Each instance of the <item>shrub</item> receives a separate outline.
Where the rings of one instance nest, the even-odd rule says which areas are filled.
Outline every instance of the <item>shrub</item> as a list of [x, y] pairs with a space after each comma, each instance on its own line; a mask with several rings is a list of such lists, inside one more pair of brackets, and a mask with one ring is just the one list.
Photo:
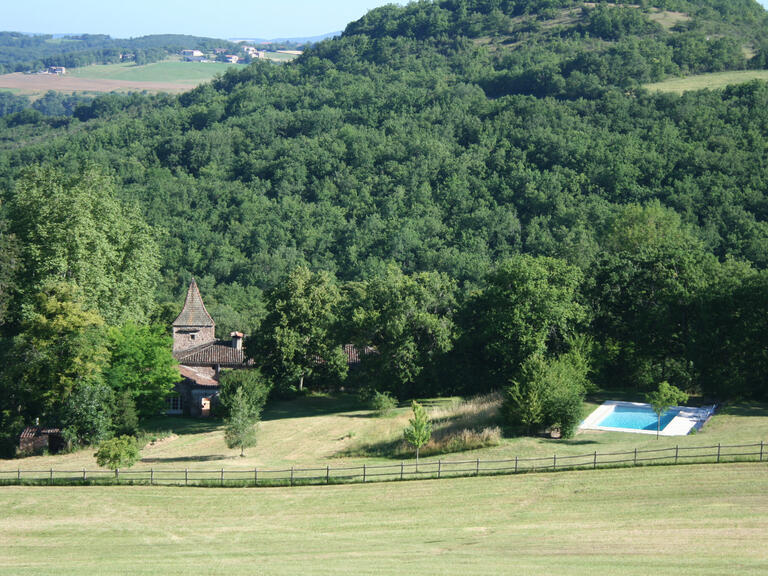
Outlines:
[[383, 417], [389, 415], [397, 406], [398, 400], [390, 395], [388, 392], [382, 392], [374, 391], [369, 403], [371, 409], [375, 411], [379, 417]]
[[113, 414], [113, 427], [116, 435], [123, 435], [136, 436], [139, 428], [139, 421], [135, 403], [129, 390], [125, 390], [117, 396]]
[[242, 390], [243, 395], [241, 401], [245, 402], [248, 411], [259, 417], [270, 393], [271, 386], [258, 369], [252, 368], [243, 370], [233, 370], [222, 373], [220, 380], [220, 390], [219, 397], [222, 415], [226, 416], [230, 414], [239, 390]]

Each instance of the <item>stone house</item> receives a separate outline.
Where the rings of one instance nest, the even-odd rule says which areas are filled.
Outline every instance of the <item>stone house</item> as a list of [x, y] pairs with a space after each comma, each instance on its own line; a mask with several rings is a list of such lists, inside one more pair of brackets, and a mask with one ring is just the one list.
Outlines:
[[176, 393], [167, 399], [166, 414], [181, 414], [199, 417], [209, 417], [218, 397], [219, 377], [222, 369], [241, 369], [249, 366], [243, 350], [244, 335], [239, 332], [233, 332], [229, 341], [217, 340], [215, 336], [215, 323], [204, 304], [196, 282], [193, 280], [189, 287], [183, 309], [173, 323], [173, 355], [179, 363], [179, 369], [183, 378], [176, 386]]

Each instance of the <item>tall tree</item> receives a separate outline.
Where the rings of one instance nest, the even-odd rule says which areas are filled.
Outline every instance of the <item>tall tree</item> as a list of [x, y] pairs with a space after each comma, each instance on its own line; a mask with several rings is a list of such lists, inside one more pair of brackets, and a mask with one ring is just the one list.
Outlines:
[[260, 418], [259, 411], [254, 409], [246, 392], [243, 388], [239, 388], [229, 400], [229, 414], [225, 421], [225, 440], [229, 448], [240, 448], [240, 456], [244, 457], [246, 448], [254, 446], [257, 440], [256, 431], [256, 425]]
[[688, 400], [688, 394], [676, 387], [671, 385], [667, 381], [661, 382], [656, 390], [646, 395], [647, 401], [652, 407], [657, 416], [657, 439], [659, 436], [661, 419], [664, 413], [671, 407], [683, 404]]
[[150, 326], [139, 326], [130, 322], [119, 328], [110, 328], [109, 333], [108, 345], [110, 353], [110, 362], [105, 374], [106, 380], [118, 396], [127, 392], [132, 397], [140, 417], [145, 418], [159, 413], [167, 397], [173, 390], [175, 385], [181, 378], [178, 368], [178, 363], [172, 356], [172, 340], [166, 333], [164, 327], [156, 325]]
[[50, 282], [67, 282], [77, 285], [81, 290], [85, 307], [97, 311], [109, 324], [116, 325], [128, 320], [143, 321], [152, 309], [158, 269], [158, 251], [151, 231], [137, 212], [117, 201], [112, 181], [94, 168], [75, 176], [66, 176], [52, 169], [33, 168], [28, 170], [17, 183], [9, 206], [10, 230], [16, 237], [21, 250], [20, 257], [24, 264], [20, 271], [19, 284], [28, 296], [34, 295]]
[[283, 385], [295, 384], [300, 392], [304, 387], [305, 379], [318, 371], [322, 371], [338, 379], [346, 378], [347, 366], [341, 343], [336, 336], [337, 309], [341, 296], [333, 278], [325, 272], [314, 273], [302, 266], [294, 269], [267, 296], [267, 315], [256, 335], [247, 341], [247, 352], [274, 382]]
[[451, 349], [454, 337], [454, 325], [452, 317], [455, 309], [454, 283], [441, 273], [428, 272], [406, 275], [396, 265], [389, 265], [383, 272], [362, 283], [351, 286], [348, 290], [351, 308], [348, 313], [351, 318], [354, 342], [360, 347], [370, 346], [376, 351], [363, 357], [363, 376], [374, 389], [393, 391], [397, 396], [412, 397], [419, 391], [426, 391], [427, 386], [421, 379], [424, 372], [439, 357]]
[[409, 425], [404, 431], [405, 440], [415, 448], [416, 452], [416, 472], [418, 472], [419, 455], [421, 447], [428, 443], [431, 437], [432, 431], [432, 426], [429, 417], [424, 407], [414, 400], [412, 404], [413, 417], [409, 421]]

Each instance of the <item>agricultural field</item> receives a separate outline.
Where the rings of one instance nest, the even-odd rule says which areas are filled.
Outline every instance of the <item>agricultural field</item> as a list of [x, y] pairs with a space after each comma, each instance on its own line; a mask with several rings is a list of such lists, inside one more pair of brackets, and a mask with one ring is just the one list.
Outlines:
[[[413, 452], [402, 442], [402, 433], [411, 415], [410, 407], [400, 406], [390, 416], [378, 417], [351, 395], [330, 396], [318, 395], [293, 401], [275, 402], [268, 405], [260, 425], [257, 447], [246, 450], [246, 458], [240, 458], [238, 450], [226, 448], [222, 421], [175, 418], [159, 418], [149, 423], [147, 428], [149, 443], [142, 451], [142, 460], [134, 466], [134, 470], [217, 470], [284, 469], [291, 466], [303, 467], [324, 466], [338, 467], [396, 463], [413, 459]], [[554, 440], [543, 437], [504, 437], [498, 427], [501, 397], [491, 396], [463, 402], [457, 398], [425, 401], [433, 421], [434, 437], [446, 437], [444, 442], [434, 442], [423, 449], [421, 454], [432, 459], [459, 460], [474, 459], [491, 460], [572, 455], [674, 447], [711, 446], [718, 444], [752, 444], [768, 440], [768, 407], [758, 404], [735, 405], [721, 409], [699, 433], [683, 437], [656, 437], [649, 435], [588, 431], [580, 432], [571, 440]], [[71, 454], [0, 460], [0, 471], [57, 469], [62, 470], [96, 469], [93, 450], [85, 449]], [[453, 436], [461, 436], [463, 445], [469, 445], [479, 437], [486, 440], [486, 447], [459, 452], [446, 452]], [[584, 405], [585, 416], [604, 399], [596, 397]], [[463, 435], [464, 430], [477, 431]]]
[[168, 60], [140, 66], [129, 63], [91, 66], [71, 69], [63, 76], [14, 73], [0, 76], [0, 89], [10, 89], [17, 93], [33, 96], [41, 95], [50, 90], [66, 93], [81, 92], [126, 92], [137, 91], [183, 93], [237, 65], [222, 63], [200, 63]]
[[7, 487], [0, 489], [0, 538], [0, 575], [175, 574], [310, 574], [317, 575], [370, 574], [554, 574], [669, 575], [764, 574], [768, 559], [768, 471], [764, 464], [659, 467], [360, 485], [259, 489], [136, 487]]
[[729, 85], [745, 83], [755, 79], [768, 81], [768, 70], [743, 70], [695, 75], [682, 78], [672, 78], [656, 83], [646, 84], [645, 88], [652, 91], [682, 93], [688, 91], [707, 89], [713, 90], [724, 88]]

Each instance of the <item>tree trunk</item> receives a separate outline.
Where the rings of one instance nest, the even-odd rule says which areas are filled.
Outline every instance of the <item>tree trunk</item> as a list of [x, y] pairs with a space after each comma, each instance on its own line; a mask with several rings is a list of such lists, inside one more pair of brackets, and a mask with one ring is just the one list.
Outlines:
[[241, 458], [244, 457], [244, 445], [241, 445], [241, 451], [240, 456]]
[[657, 440], [659, 439], [660, 431], [660, 424], [661, 414], [657, 415]]
[[415, 470], [417, 474], [418, 472], [419, 454], [419, 449], [420, 449], [417, 445], [416, 450], [416, 466]]
[[302, 374], [299, 381], [299, 391], [303, 391], [304, 378], [304, 374]]

